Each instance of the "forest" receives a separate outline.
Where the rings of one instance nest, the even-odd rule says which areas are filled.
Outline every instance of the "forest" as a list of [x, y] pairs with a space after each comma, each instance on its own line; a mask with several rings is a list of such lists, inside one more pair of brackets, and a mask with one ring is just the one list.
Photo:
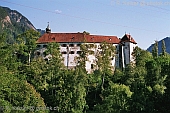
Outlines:
[[7, 34], [5, 33], [0, 34], [0, 107], [0, 112], [5, 113], [166, 113], [170, 112], [170, 106], [169, 108], [170, 100], [170, 55], [166, 51], [165, 42], [162, 40], [162, 50], [161, 54], [158, 54], [158, 44], [156, 41], [151, 53], [138, 47], [134, 48], [133, 56], [134, 62], [132, 62], [123, 69], [113, 68], [109, 59], [115, 56], [115, 48], [109, 44], [103, 42], [100, 47], [102, 52], [96, 55], [96, 64], [92, 73], [88, 74], [85, 69], [85, 63], [88, 59], [86, 55], [91, 54], [89, 50], [92, 46], [83, 43], [81, 46], [82, 53], [76, 58], [77, 66], [73, 69], [68, 69], [64, 66], [58, 43], [49, 43], [46, 49], [46, 54], [51, 54], [52, 56], [49, 60], [45, 60], [41, 57], [34, 57], [34, 51], [36, 50], [37, 46], [36, 42], [39, 36], [39, 33], [33, 30], [29, 30], [17, 36], [15, 42], [11, 44], [7, 43]]

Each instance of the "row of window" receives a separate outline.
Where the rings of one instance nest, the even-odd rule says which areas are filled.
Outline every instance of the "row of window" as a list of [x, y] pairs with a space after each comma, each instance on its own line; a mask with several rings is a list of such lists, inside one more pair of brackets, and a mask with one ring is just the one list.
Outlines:
[[[75, 51], [70, 51], [69, 54], [75, 54]], [[82, 51], [77, 51], [77, 54], [81, 54]], [[63, 52], [61, 53], [63, 54], [67, 54], [67, 52], [65, 51]]]
[[[75, 51], [69, 51], [69, 54], [75, 54]], [[94, 51], [89, 51], [89, 54], [92, 54], [90, 55], [94, 54]], [[76, 54], [81, 54], [82, 51], [77, 51]], [[63, 51], [62, 54], [67, 54], [67, 52], [65, 51]], [[100, 53], [101, 53], [101, 52], [100, 51]]]
[[[61, 47], [67, 47], [67, 45], [70, 47], [74, 47], [77, 46], [78, 47], [82, 44], [61, 44]], [[42, 45], [42, 47], [45, 48], [48, 46], [46, 45]], [[40, 48], [41, 46], [41, 45], [37, 45], [37, 48]]]
[[62, 47], [67, 47], [67, 45], [70, 47], [78, 46], [78, 47], [82, 44], [61, 44]]
[[[80, 47], [81, 44], [80, 43], [78, 44], [61, 44], [61, 47], [68, 47], [66, 46], [71, 47], [77, 47], [75, 46]], [[88, 44], [89, 47], [94, 48], [92, 47], [98, 48], [96, 47], [100, 48], [100, 45]], [[42, 46], [44, 48], [46, 48], [48, 46], [45, 44], [43, 45]], [[41, 47], [41, 45], [37, 45], [37, 48], [40, 48]], [[117, 49], [117, 46], [116, 47]]]
[[[78, 52], [73, 51], [69, 51], [69, 54], [76, 54], [74, 53], [79, 54], [81, 54], [82, 51], [76, 51]], [[94, 53], [94, 51], [89, 51], [89, 54], [93, 55]], [[42, 54], [38, 51], [36, 53], [36, 55], [40, 56], [38, 55]], [[66, 51], [64, 51], [60, 53], [64, 54], [68, 54], [67, 53]], [[99, 54], [102, 54], [102, 51], [99, 51]], [[45, 51], [44, 53], [43, 51], [43, 55], [46, 55]]]
[[[40, 56], [41, 53], [38, 51], [36, 53], [37, 56]], [[75, 52], [76, 51], [70, 51], [69, 54], [75, 54]], [[81, 54], [82, 51], [77, 51], [76, 53], [79, 54]], [[67, 52], [65, 51], [63, 52], [61, 53], [63, 54], [67, 54]], [[46, 55], [44, 51], [43, 55]]]
[[[37, 48], [40, 48], [41, 46], [42, 45], [37, 45]], [[48, 45], [43, 45], [43, 48], [46, 48], [47, 46]]]

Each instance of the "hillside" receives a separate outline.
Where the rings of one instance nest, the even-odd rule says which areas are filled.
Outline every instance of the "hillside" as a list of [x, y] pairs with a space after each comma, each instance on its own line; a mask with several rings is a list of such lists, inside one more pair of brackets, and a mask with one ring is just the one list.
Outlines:
[[37, 30], [34, 26], [27, 18], [17, 11], [15, 10], [11, 10], [10, 8], [6, 7], [1, 7], [0, 5], [0, 33], [1, 33], [5, 32], [7, 35], [7, 42], [9, 43], [13, 43], [15, 39], [15, 38], [17, 35], [22, 33], [29, 29], [33, 29], [39, 31], [41, 35], [42, 33], [43, 35], [44, 31], [40, 29]]
[[[160, 54], [162, 50], [161, 46], [162, 48], [162, 40], [166, 41], [165, 42], [166, 50], [167, 53], [170, 53], [170, 37], [167, 37], [159, 41], [158, 42], [158, 53]], [[151, 52], [152, 52], [152, 48], [154, 45], [153, 43], [147, 50]]]

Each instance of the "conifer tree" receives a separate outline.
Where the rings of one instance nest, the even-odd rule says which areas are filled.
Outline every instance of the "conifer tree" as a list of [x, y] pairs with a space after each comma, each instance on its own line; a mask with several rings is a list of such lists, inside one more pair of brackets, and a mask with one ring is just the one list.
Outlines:
[[166, 41], [162, 40], [162, 55], [165, 56], [166, 54], [166, 49], [165, 42]]
[[152, 54], [154, 58], [157, 58], [158, 56], [158, 41], [155, 41], [155, 43], [152, 49]]

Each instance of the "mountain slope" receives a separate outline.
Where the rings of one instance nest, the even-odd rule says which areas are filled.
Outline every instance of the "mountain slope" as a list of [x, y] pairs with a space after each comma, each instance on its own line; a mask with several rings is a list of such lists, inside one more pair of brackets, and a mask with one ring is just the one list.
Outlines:
[[[165, 42], [166, 50], [167, 53], [170, 53], [170, 37], [167, 37], [159, 41], [158, 42], [158, 53], [160, 54], [162, 51], [162, 40], [166, 41]], [[147, 50], [151, 52], [152, 52], [152, 49], [154, 45], [153, 43]]]
[[7, 42], [9, 43], [13, 43], [15, 39], [15, 38], [17, 35], [22, 33], [26, 31], [27, 30], [32, 29], [36, 30], [36, 29], [33, 25], [27, 18], [17, 11], [15, 10], [10, 10], [12, 9], [5, 7], [1, 7], [0, 5], [0, 33], [6, 33], [7, 35]]

